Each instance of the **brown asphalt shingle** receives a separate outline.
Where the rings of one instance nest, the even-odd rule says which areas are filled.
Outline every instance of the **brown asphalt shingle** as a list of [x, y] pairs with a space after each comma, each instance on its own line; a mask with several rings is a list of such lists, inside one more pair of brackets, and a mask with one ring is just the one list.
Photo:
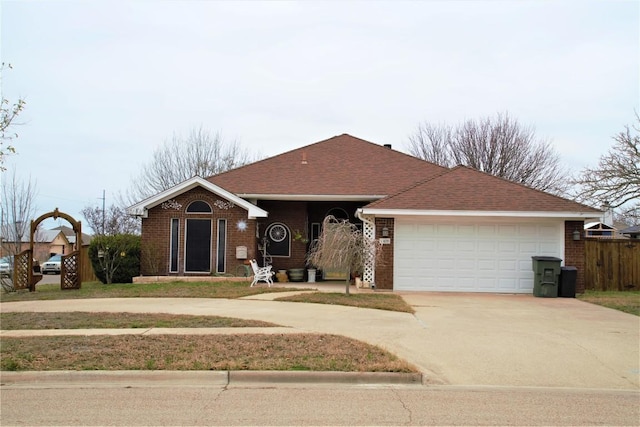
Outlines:
[[419, 181], [431, 177], [448, 169], [394, 150], [349, 135], [343, 134], [232, 170], [207, 178], [211, 182], [238, 195], [254, 194], [267, 195], [390, 195]]
[[347, 134], [343, 134], [207, 178], [211, 182], [238, 195], [287, 196], [368, 196], [386, 197], [369, 204], [366, 208], [385, 209], [447, 210], [508, 211], [592, 212], [598, 214], [599, 210], [462, 166], [449, 169]]
[[429, 178], [386, 198], [371, 203], [365, 208], [378, 209], [442, 210], [512, 211], [586, 212], [600, 213], [600, 211], [591, 207], [537, 190], [463, 166], [458, 166], [434, 177]]

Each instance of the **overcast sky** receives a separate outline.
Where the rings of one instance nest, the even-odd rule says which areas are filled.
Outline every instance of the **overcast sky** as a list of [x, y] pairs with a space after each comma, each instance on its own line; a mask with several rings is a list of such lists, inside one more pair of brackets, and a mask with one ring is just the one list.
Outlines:
[[576, 171], [596, 163], [612, 144], [611, 137], [632, 122], [639, 105], [640, 2], [636, 1], [373, 1], [235, 2], [213, 1], [13, 1], [1, 0], [1, 59], [14, 67], [2, 74], [3, 96], [14, 102], [21, 96], [27, 102], [15, 146], [19, 153], [6, 161], [9, 171], [36, 182], [38, 215], [57, 208], [84, 221], [79, 212], [84, 206], [100, 206], [103, 189], [109, 206], [117, 194], [126, 190], [142, 165], [150, 161], [152, 151], [175, 133], [185, 135], [193, 128], [202, 126], [267, 157], [345, 133], [406, 152], [408, 137], [422, 121], [453, 124], [506, 111], [524, 125], [533, 125], [539, 137], [549, 139], [568, 167]]

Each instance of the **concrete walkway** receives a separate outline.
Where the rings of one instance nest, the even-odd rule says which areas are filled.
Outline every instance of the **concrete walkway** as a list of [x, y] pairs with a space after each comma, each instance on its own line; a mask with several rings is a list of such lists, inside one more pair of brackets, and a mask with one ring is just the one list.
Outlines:
[[[272, 301], [282, 294], [263, 294], [239, 299], [159, 298], [134, 298], [12, 302], [0, 304], [0, 311], [54, 312], [65, 311], [161, 313], [224, 316], [273, 322], [286, 328], [259, 328], [262, 333], [307, 332], [338, 334], [380, 346], [415, 365], [423, 374], [425, 384], [519, 386], [638, 390], [640, 386], [640, 321], [638, 317], [571, 299], [558, 298], [548, 299], [522, 295], [415, 293], [399, 293], [417, 310], [414, 314], [329, 305]], [[168, 330], [110, 330], [97, 333], [168, 333]], [[34, 333], [21, 331], [1, 331], [0, 337]], [[229, 331], [204, 329], [193, 333], [225, 333]], [[61, 331], [57, 333], [90, 334], [96, 331]], [[243, 333], [235, 328], [232, 333]]]

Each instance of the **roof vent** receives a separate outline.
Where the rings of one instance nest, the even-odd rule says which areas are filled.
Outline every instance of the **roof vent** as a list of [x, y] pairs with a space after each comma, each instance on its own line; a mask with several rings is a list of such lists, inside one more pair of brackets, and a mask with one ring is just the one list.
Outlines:
[[390, 149], [392, 149], [392, 145], [390, 144], [384, 144], [384, 147]]

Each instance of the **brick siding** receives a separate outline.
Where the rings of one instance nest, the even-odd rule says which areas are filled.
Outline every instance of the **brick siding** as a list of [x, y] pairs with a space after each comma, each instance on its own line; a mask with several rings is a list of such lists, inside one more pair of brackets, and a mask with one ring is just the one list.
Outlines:
[[[573, 266], [577, 268], [576, 287], [576, 293], [583, 293], [585, 289], [585, 253], [584, 234], [583, 230], [584, 226], [584, 221], [565, 221], [564, 234], [565, 247], [564, 264], [566, 266]], [[577, 241], [573, 240], [573, 234], [577, 229], [580, 233], [580, 240]]]
[[[296, 230], [302, 231], [304, 236], [308, 238], [306, 211], [307, 213], [307, 202], [303, 202], [261, 201], [258, 206], [270, 213], [267, 218], [261, 218], [258, 223], [260, 239], [264, 236], [265, 231], [272, 223], [281, 223], [287, 226], [292, 234]], [[274, 271], [283, 269], [302, 268], [306, 267], [306, 256], [308, 247], [308, 243], [291, 240], [290, 257], [273, 257], [272, 262]], [[261, 258], [257, 259], [262, 263]]]
[[[245, 260], [237, 260], [235, 251], [237, 246], [246, 246], [248, 259], [256, 258], [256, 220], [247, 219], [247, 210], [237, 206], [226, 209], [219, 208], [214, 203], [222, 198], [201, 188], [195, 188], [174, 198], [180, 208], [163, 208], [161, 204], [149, 210], [148, 217], [142, 220], [141, 263], [141, 275], [184, 275], [185, 227], [187, 218], [202, 219], [212, 219], [212, 227], [211, 272], [216, 273], [217, 233], [218, 219], [227, 219], [227, 247], [225, 271], [234, 275], [240, 265], [244, 265]], [[171, 220], [176, 218], [180, 220], [179, 232], [178, 261], [178, 272], [169, 274]], [[212, 207], [212, 213], [185, 213], [190, 203], [197, 200], [206, 201]], [[245, 231], [238, 230], [237, 225], [239, 220], [243, 220], [248, 224]]]
[[382, 231], [383, 227], [387, 227], [389, 230], [389, 238], [392, 240], [390, 244], [381, 245], [381, 254], [376, 262], [375, 275], [375, 284], [377, 289], [382, 289], [393, 290], [394, 258], [394, 244], [395, 240], [394, 235], [394, 218], [375, 218], [376, 240], [382, 238]]

